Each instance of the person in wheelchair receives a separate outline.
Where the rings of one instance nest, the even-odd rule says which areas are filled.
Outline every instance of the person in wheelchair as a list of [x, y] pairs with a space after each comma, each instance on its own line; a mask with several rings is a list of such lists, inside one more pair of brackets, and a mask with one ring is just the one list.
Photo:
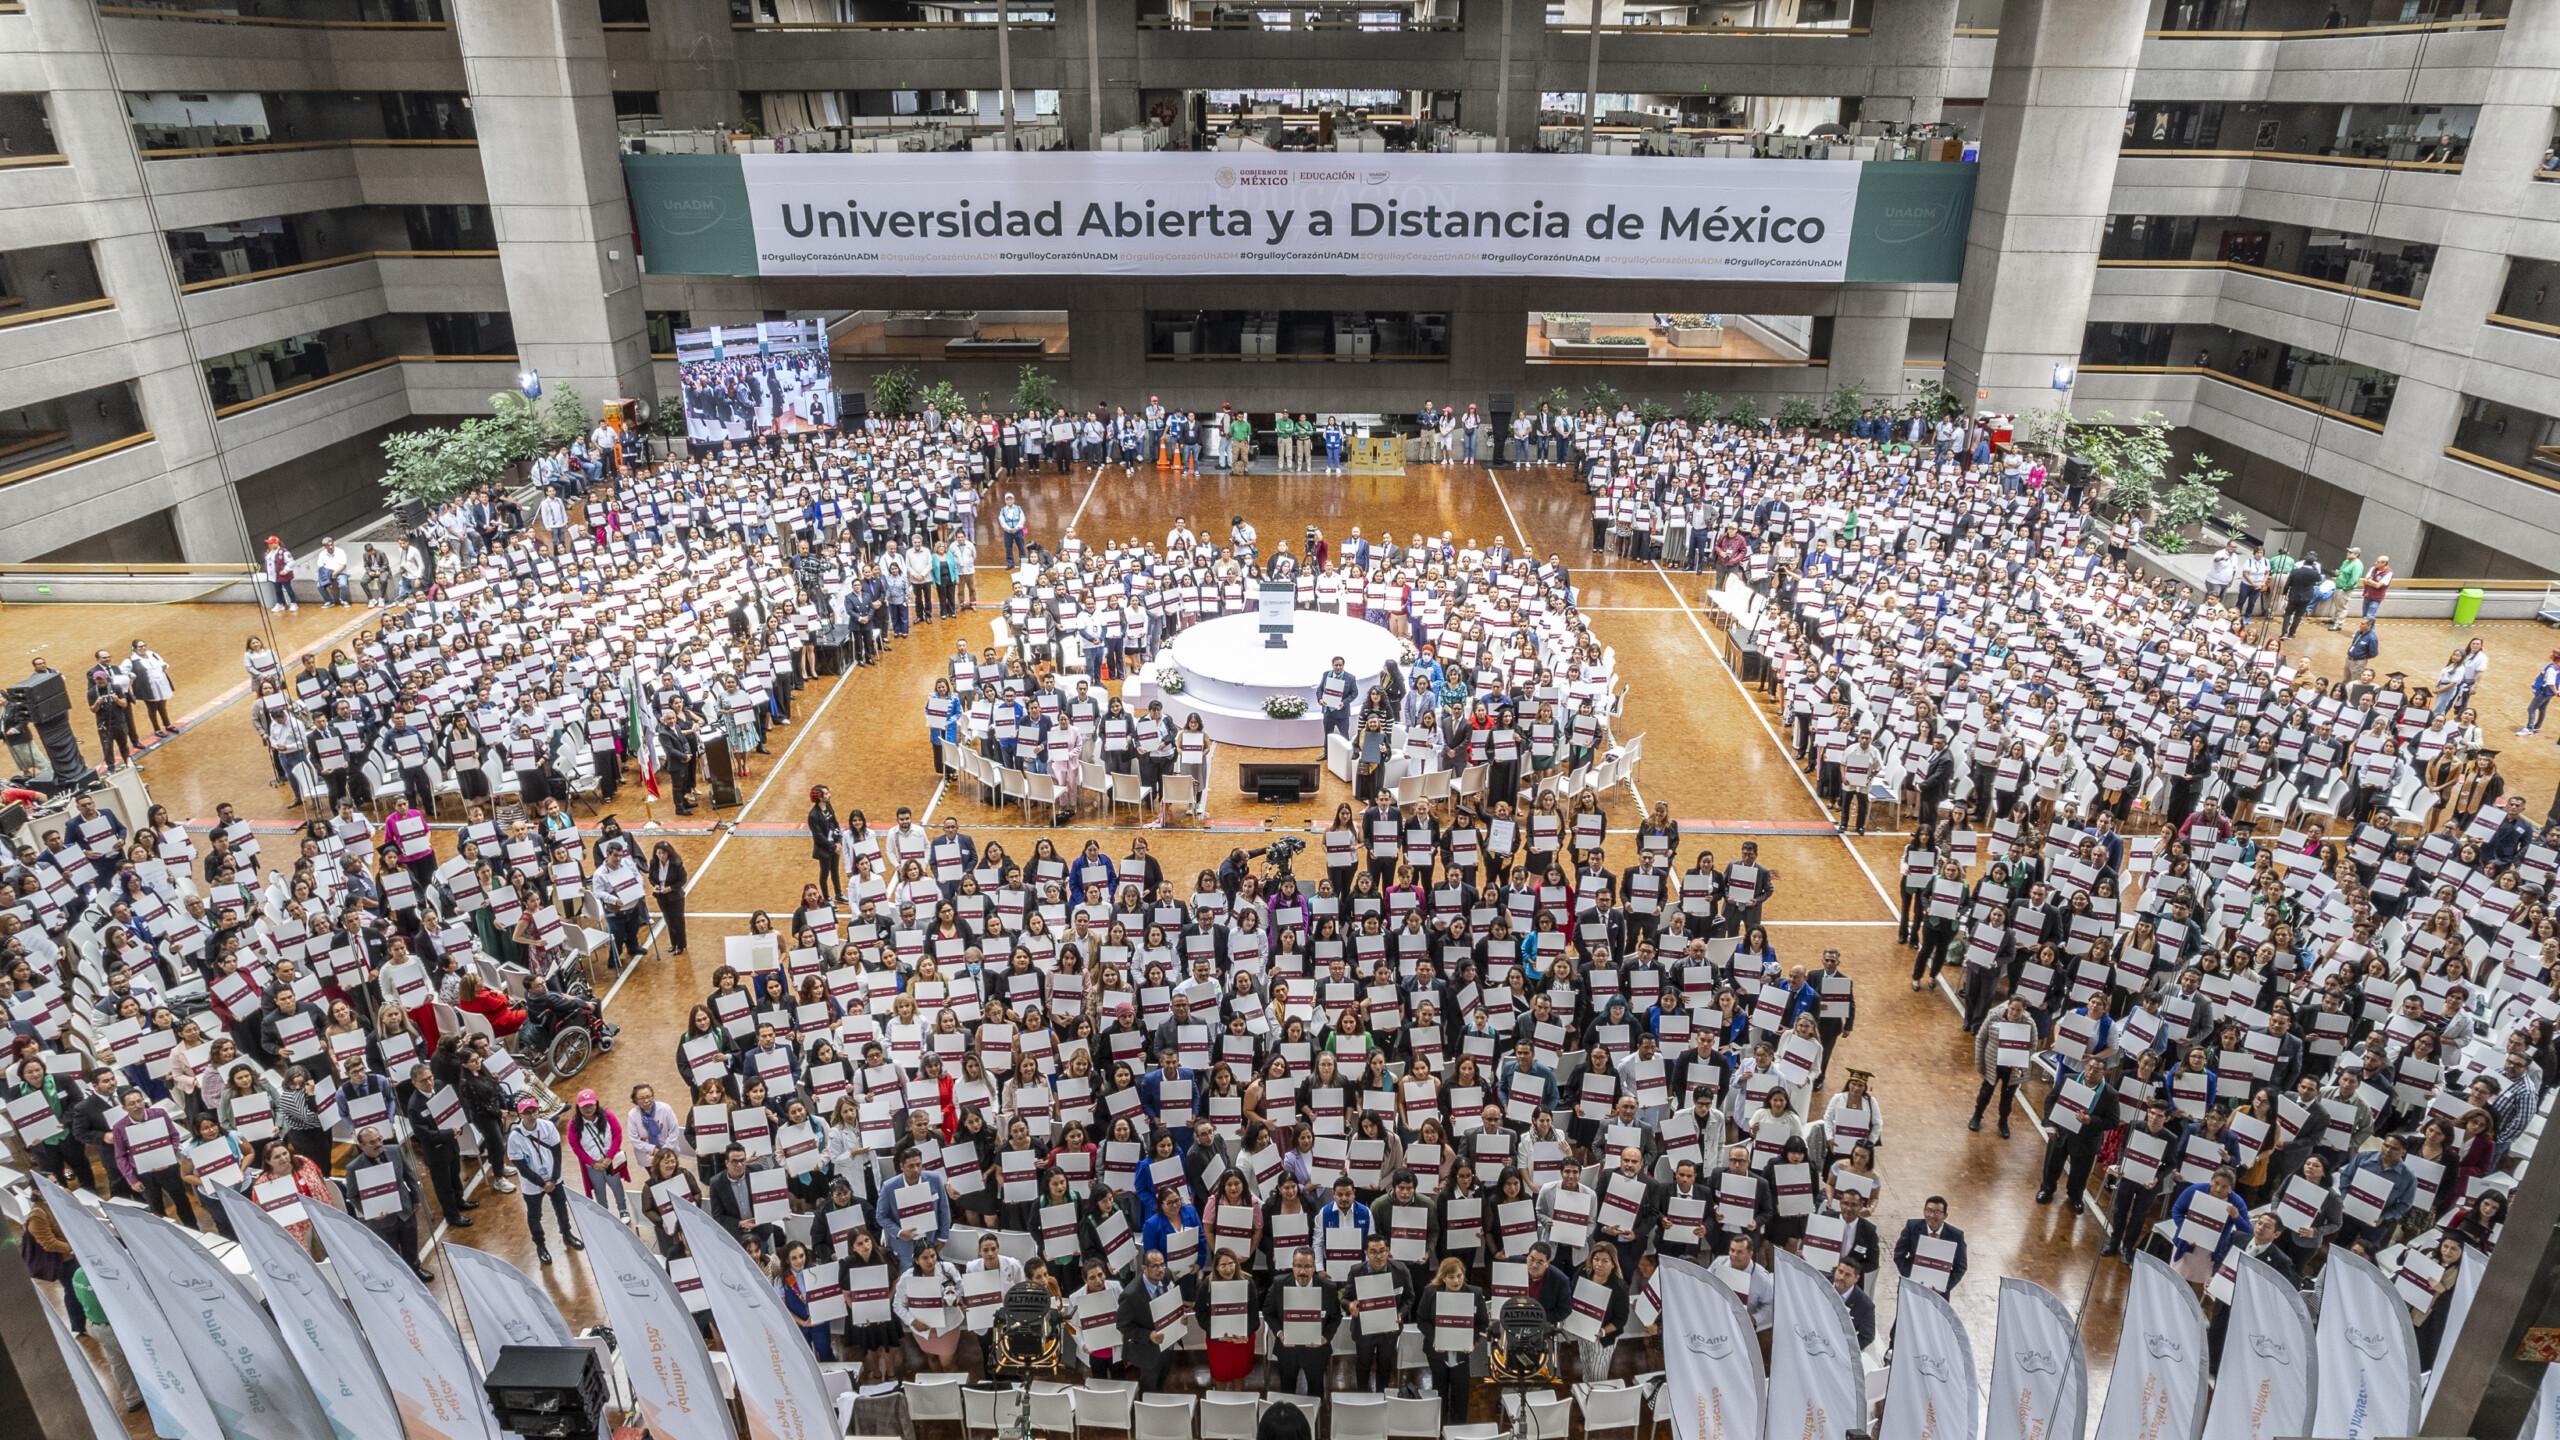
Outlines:
[[529, 1053], [541, 1054], [554, 1036], [581, 1025], [591, 1031], [597, 1050], [610, 1051], [621, 1027], [604, 1021], [601, 1002], [592, 997], [552, 988], [541, 974], [528, 976], [523, 1004], [525, 1020], [517, 1035], [518, 1048]]

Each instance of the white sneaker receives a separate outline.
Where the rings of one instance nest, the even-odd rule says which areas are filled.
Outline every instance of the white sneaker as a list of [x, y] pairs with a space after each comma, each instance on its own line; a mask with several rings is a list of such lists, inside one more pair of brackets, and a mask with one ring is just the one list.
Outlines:
[[514, 1183], [502, 1176], [495, 1180], [492, 1187], [497, 1193], [506, 1194], [516, 1193], [517, 1187]]

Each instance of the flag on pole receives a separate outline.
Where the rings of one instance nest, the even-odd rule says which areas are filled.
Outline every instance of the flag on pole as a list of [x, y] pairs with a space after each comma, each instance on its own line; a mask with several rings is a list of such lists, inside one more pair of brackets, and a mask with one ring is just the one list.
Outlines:
[[2560, 1440], [2560, 1364], [2546, 1365], [2537, 1391], [2533, 1415], [2520, 1433], [2520, 1440]]
[[586, 1256], [597, 1281], [596, 1291], [612, 1328], [641, 1422], [652, 1435], [667, 1440], [735, 1440], [735, 1432], [704, 1342], [667, 1272], [609, 1211], [574, 1192], [567, 1199], [589, 1248]]
[[281, 1338], [274, 1320], [191, 1232], [157, 1216], [137, 1211], [117, 1216], [117, 1236], [136, 1263], [139, 1276], [183, 1345], [224, 1434], [243, 1440], [335, 1440], [331, 1422]]
[[2310, 1434], [2316, 1393], [2313, 1321], [2305, 1298], [2286, 1276], [2244, 1251], [2233, 1252], [2234, 1282], [2223, 1351], [2206, 1423], [2205, 1440], [2261, 1440]]
[[34, 1177], [126, 1356], [156, 1434], [168, 1440], [223, 1440], [224, 1430], [189, 1359], [183, 1340], [138, 1279], [136, 1264], [102, 1219], [43, 1175]]
[[41, 1304], [35, 1307], [43, 1313], [81, 1398], [83, 1410], [96, 1437], [116, 1437], [129, 1433], [122, 1415], [113, 1397], [108, 1395], [88, 1354], [81, 1349], [52, 1304]]
[[460, 1287], [484, 1369], [495, 1367], [501, 1350], [508, 1345], [562, 1347], [573, 1345], [572, 1332], [548, 1293], [535, 1286], [517, 1267], [487, 1252], [447, 1242], [443, 1249], [448, 1267]]
[[660, 798], [657, 774], [657, 727], [653, 716], [648, 713], [642, 701], [637, 670], [635, 666], [626, 683], [626, 719], [625, 748], [639, 767], [644, 791], [650, 802]]
[[454, 1327], [405, 1261], [359, 1220], [332, 1206], [311, 1206], [310, 1216], [328, 1254], [332, 1270], [398, 1407], [406, 1440], [498, 1440], [501, 1432], [481, 1383], [482, 1375]]
[[2074, 1314], [2043, 1286], [2006, 1276], [2000, 1283], [1995, 1350], [1986, 1420], [1986, 1440], [2081, 1440], [2085, 1433], [2086, 1367]]
[[1775, 1252], [1775, 1340], [1767, 1383], [1765, 1434], [1769, 1436], [1829, 1436], [1867, 1428], [1868, 1415], [1861, 1350], [1842, 1298], [1824, 1271], [1782, 1249]]
[[2098, 1423], [2097, 1440], [2194, 1440], [2204, 1420], [2207, 1376], [2207, 1327], [2191, 1287], [2163, 1259], [2145, 1252], [2136, 1252], [2130, 1293], [2124, 1310], [2108, 1398]]
[[1657, 1273], [1667, 1379], [1663, 1400], [1677, 1440], [1761, 1440], [1766, 1387], [1756, 1330], [1746, 1309], [1732, 1290], [1704, 1268], [1681, 1258], [1664, 1258]]
[[1924, 1285], [1899, 1290], [1890, 1372], [1880, 1434], [1881, 1440], [1972, 1440], [1980, 1433], [1978, 1383], [1973, 1349], [1962, 1321], [1946, 1298]]
[[285, 1345], [320, 1402], [340, 1440], [366, 1440], [400, 1432], [398, 1410], [379, 1367], [346, 1306], [340, 1300], [308, 1251], [251, 1199], [217, 1186], [214, 1198], [230, 1219], [233, 1233], [272, 1312]]
[[841, 1433], [815, 1353], [795, 1321], [778, 1300], [772, 1284], [734, 1236], [691, 1203], [678, 1198], [673, 1204], [683, 1233], [695, 1259], [728, 1360], [749, 1440], [834, 1440]]
[[2314, 1340], [2320, 1384], [2313, 1433], [2336, 1440], [2371, 1440], [2416, 1434], [2418, 1423], [2419, 1371], [2414, 1330], [2406, 1307], [2391, 1284], [2372, 1263], [2344, 1249], [2332, 1249], [2320, 1277], [2321, 1303]]

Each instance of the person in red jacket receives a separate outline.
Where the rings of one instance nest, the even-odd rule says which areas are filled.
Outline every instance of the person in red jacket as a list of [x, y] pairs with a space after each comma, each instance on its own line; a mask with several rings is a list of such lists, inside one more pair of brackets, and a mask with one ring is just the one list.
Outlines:
[[514, 1034], [526, 1020], [526, 1011], [522, 1008], [509, 1005], [503, 994], [485, 989], [476, 976], [467, 973], [461, 977], [454, 1005], [457, 1010], [479, 1014], [486, 1018], [495, 1034], [502, 1038]]

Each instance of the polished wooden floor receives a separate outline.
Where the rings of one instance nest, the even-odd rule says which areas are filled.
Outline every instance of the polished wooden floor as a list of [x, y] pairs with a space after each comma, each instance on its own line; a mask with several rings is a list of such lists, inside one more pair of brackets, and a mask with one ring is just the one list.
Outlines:
[[[1632, 829], [1640, 806], [1666, 800], [1688, 836], [1723, 853], [1753, 837], [1780, 880], [1770, 913], [1783, 959], [1810, 961], [1837, 945], [1865, 1003], [1839, 1059], [1877, 1074], [1887, 1131], [1879, 1228], [1889, 1237], [1932, 1194], [1943, 1194], [1972, 1242], [1971, 1274], [1954, 1297], [1988, 1369], [1999, 1276], [2031, 1278], [2084, 1312], [2101, 1388], [2127, 1272], [2097, 1259], [2098, 1221], [2032, 1202], [2041, 1139], [2023, 1122], [2011, 1141], [1966, 1131], [1975, 1074], [1949, 996], [1910, 992], [1886, 894], [1899, 846], [1893, 836], [1841, 839], [1778, 744], [1766, 710], [1718, 661], [1699, 610], [1699, 578], [1591, 555], [1585, 494], [1561, 472], [1418, 467], [1397, 478], [1182, 477], [1160, 472], [1026, 476], [1011, 481], [1045, 542], [1071, 527], [1086, 540], [1161, 536], [1179, 514], [1199, 525], [1243, 513], [1266, 536], [1296, 536], [1312, 521], [1337, 541], [1356, 523], [1369, 534], [1448, 533], [1462, 542], [1506, 535], [1575, 569], [1583, 603], [1632, 688], [1620, 734], [1647, 736], [1642, 773], [1610, 803], [1612, 828]], [[877, 667], [813, 687], [748, 775], [745, 808], [681, 822], [658, 810], [694, 872], [690, 954], [655, 953], [620, 978], [610, 997], [623, 1042], [578, 1079], [619, 1107], [636, 1081], [671, 1087], [673, 1032], [754, 909], [789, 910], [810, 865], [798, 828], [811, 784], [830, 784], [840, 810], [862, 810], [883, 823], [901, 803], [1024, 848], [1023, 817], [936, 785], [922, 722], [922, 698], [955, 642], [986, 643], [983, 611], [921, 626]], [[13, 606], [0, 611], [0, 655], [38, 650], [75, 673], [92, 650], [147, 639], [175, 662], [186, 732], [142, 760], [153, 794], [179, 815], [201, 819], [228, 800], [244, 815], [285, 825], [294, 817], [245, 721], [238, 658], [245, 634], [271, 623], [288, 651], [344, 643], [369, 615], [304, 606], [297, 615], [261, 615], [239, 606]], [[2426, 675], [2469, 634], [2487, 637], [2493, 654], [2482, 717], [2511, 777], [2540, 808], [2560, 770], [2549, 739], [2513, 740], [2530, 675], [2551, 645], [2550, 632], [2524, 621], [2470, 627], [2397, 621], [2385, 627], [2385, 666]], [[1339, 786], [1296, 808], [1268, 810], [1232, 792], [1233, 752], [1222, 753], [1209, 822], [1147, 833], [1169, 872], [1210, 865], [1263, 824], [1301, 826], [1331, 814]], [[468, 1241], [533, 1268], [523, 1217], [515, 1198], [486, 1193]], [[560, 1251], [561, 1263], [538, 1273], [575, 1324], [595, 1321], [594, 1280], [579, 1256]], [[2306, 628], [2298, 653], [2334, 674], [2344, 637]], [[636, 791], [614, 807], [628, 825], [642, 820]], [[981, 604], [999, 599], [1000, 575], [980, 574]], [[1880, 1287], [1880, 1327], [1891, 1325], [1890, 1280]]]

